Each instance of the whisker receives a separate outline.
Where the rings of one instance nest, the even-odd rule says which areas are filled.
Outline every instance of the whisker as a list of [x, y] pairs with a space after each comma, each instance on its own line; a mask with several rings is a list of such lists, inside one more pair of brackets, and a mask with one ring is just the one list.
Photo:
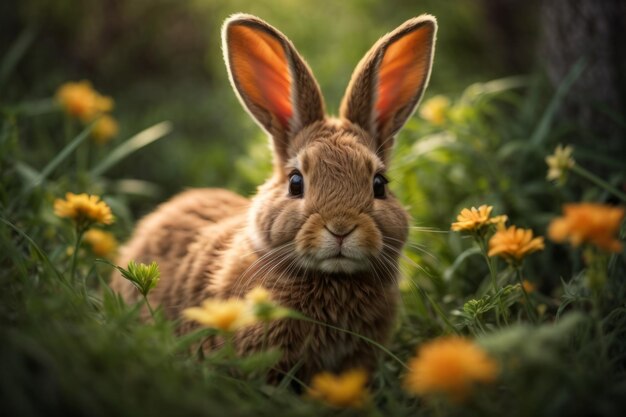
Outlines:
[[[264, 262], [260, 269], [255, 270], [253, 275], [248, 278], [247, 282], [253, 281], [259, 276], [264, 277], [282, 264], [286, 260], [290, 258], [291, 253], [287, 250], [286, 252], [278, 254], [276, 259], [267, 258]], [[241, 291], [246, 287], [242, 279], [242, 284], [239, 288], [238, 296], [242, 296]]]
[[437, 262], [439, 261], [437, 257], [431, 252], [427, 250], [425, 246], [415, 243], [404, 243], [402, 240], [390, 237], [383, 237], [383, 244], [388, 246], [389, 248], [393, 248], [396, 252], [400, 252], [397, 249], [385, 242], [387, 240], [395, 241], [399, 243], [403, 244], [407, 247], [413, 248], [426, 255], [430, 257]]
[[281, 251], [287, 251], [292, 243], [288, 241], [288, 243], [272, 249], [267, 253], [257, 259], [244, 270], [239, 276], [234, 283], [233, 288], [238, 288], [240, 284], [244, 279], [248, 273], [253, 268], [261, 262], [265, 262], [268, 259], [275, 255], [282, 256]]
[[425, 274], [430, 277], [432, 276], [426, 269], [407, 256], [402, 252], [391, 246], [386, 243], [383, 242], [383, 247], [388, 249], [390, 250], [395, 254], [401, 257], [406, 261], [416, 268], [423, 272]]
[[273, 271], [281, 266], [286, 260], [290, 260], [290, 262], [288, 266], [283, 271], [278, 277], [282, 276], [289, 267], [294, 261], [296, 258], [289, 256], [291, 254], [286, 254], [288, 255], [283, 256], [279, 262], [278, 262], [268, 270], [264, 274], [261, 278], [261, 286], [265, 286], [265, 284], [272, 276]]

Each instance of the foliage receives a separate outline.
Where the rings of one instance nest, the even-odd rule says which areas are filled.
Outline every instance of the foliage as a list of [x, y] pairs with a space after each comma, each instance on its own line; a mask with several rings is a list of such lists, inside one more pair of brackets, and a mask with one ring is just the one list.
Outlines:
[[[273, 349], [240, 357], [230, 344], [206, 353], [198, 349], [204, 339], [221, 333], [219, 326], [176, 336], [177, 323], [165, 319], [158, 306], [149, 306], [150, 321], [142, 314], [146, 297], [158, 279], [157, 265], [125, 265], [117, 267], [141, 288], [144, 298], [130, 306], [108, 288], [107, 277], [114, 268], [81, 239], [84, 229], [101, 230], [123, 239], [130, 234], [138, 208], [151, 207], [176, 187], [214, 184], [230, 175], [230, 186], [249, 191], [270, 170], [266, 139], [257, 134], [227, 149], [231, 135], [197, 152], [194, 140], [202, 136], [204, 127], [217, 125], [211, 136], [232, 128], [239, 116], [218, 111], [225, 90], [215, 93], [215, 99], [190, 108], [149, 93], [156, 80], [145, 81], [118, 95], [113, 83], [101, 90], [116, 99], [117, 139], [99, 144], [93, 136], [95, 121], [85, 124], [62, 111], [53, 98], [56, 87], [74, 76], [73, 70], [59, 66], [30, 90], [23, 87], [29, 71], [40, 70], [26, 58], [37, 35], [27, 30], [14, 42], [0, 62], [0, 87], [7, 86], [0, 103], [0, 408], [5, 415], [620, 415], [626, 393], [626, 262], [622, 243], [626, 234], [623, 218], [596, 226], [610, 237], [612, 252], [588, 239], [580, 247], [546, 240], [511, 263], [489, 256], [489, 243], [506, 215], [509, 223], [545, 236], [552, 220], [561, 214], [563, 203], [595, 202], [603, 208], [625, 204], [619, 185], [626, 181], [626, 169], [612, 156], [595, 153], [612, 169], [606, 180], [585, 169], [590, 154], [574, 145], [555, 185], [546, 180], [546, 158], [560, 142], [568, 145], [576, 127], [557, 124], [556, 116], [568, 86], [584, 68], [576, 66], [555, 95], [548, 95], [541, 75], [504, 78], [474, 85], [421, 105], [428, 110], [413, 118], [398, 138], [390, 176], [392, 188], [414, 218], [409, 243], [401, 259], [403, 307], [392, 343], [380, 349], [382, 358], [368, 388], [358, 370], [342, 376], [323, 374], [312, 391], [288, 374], [279, 386], [267, 385], [265, 377], [281, 354]], [[498, 375], [463, 386], [462, 401], [419, 386], [421, 395], [414, 395], [405, 380], [420, 380], [409, 368], [420, 346], [436, 346], [446, 336], [498, 362]], [[302, 44], [323, 84], [337, 99], [346, 79], [336, 80], [330, 74], [345, 73], [370, 43], [364, 35], [354, 42], [364, 42], [353, 51], [343, 50], [325, 65], [328, 50], [305, 42], [325, 19], [318, 6], [303, 9], [317, 26], [295, 31], [301, 20], [292, 23], [295, 44]], [[69, 2], [26, 1], [21, 12], [36, 20], [47, 13], [53, 17], [46, 24], [56, 26], [54, 42], [71, 42], [74, 33], [84, 33], [99, 9], [92, 0], [73, 10]], [[54, 216], [54, 201], [70, 192], [102, 197], [95, 202], [112, 208], [116, 222], [100, 229], [89, 223], [78, 228], [71, 220]], [[338, 36], [366, 26], [374, 38], [376, 19], [395, 20], [395, 12], [406, 17], [409, 1], [396, 12], [366, 1], [336, 5], [339, 14], [355, 13], [338, 32], [319, 36]], [[263, 321], [288, 316], [308, 320], [296, 312], [284, 311], [270, 303], [264, 293], [252, 294], [255, 316]], [[119, 57], [99, 57], [94, 85], [114, 70], [120, 80], [136, 75]], [[484, 205], [479, 228], [449, 231], [461, 210]], [[212, 15], [221, 17], [231, 8], [219, 2], [195, 2], [186, 22]], [[208, 92], [211, 83], [176, 87], [173, 98], [193, 100]], [[116, 3], [115, 12], [139, 19], [149, 8], [143, 2]], [[176, 1], [159, 0], [155, 13], [176, 9], [180, 13], [190, 12]], [[442, 18], [466, 21], [471, 16], [471, 5]], [[287, 21], [299, 6], [284, 0], [285, 9], [274, 14]], [[136, 104], [158, 100], [150, 115], [137, 110]], [[184, 145], [157, 148], [169, 134]], [[164, 68], [162, 60], [152, 64], [166, 73], [181, 70], [171, 62]], [[251, 124], [232, 131], [241, 136], [255, 131]], [[362, 21], [365, 8], [371, 6], [380, 12]], [[122, 57], [145, 45], [129, 43]], [[174, 175], [183, 164], [192, 166], [184, 175]], [[14, 71], [23, 62], [28, 63], [26, 75]], [[170, 168], [165, 157], [183, 157]], [[93, 42], [105, 42], [101, 34], [91, 33]], [[268, 9], [263, 1], [252, 12]], [[433, 80], [439, 94], [443, 81]], [[176, 53], [165, 45], [160, 53]], [[207, 68], [214, 65], [214, 57], [207, 58]]]
[[[170, 120], [176, 128], [166, 141], [160, 141], [129, 160], [122, 161], [110, 175], [114, 180], [139, 179], [153, 183], [150, 196], [134, 196], [128, 199], [133, 212], [143, 213], [184, 186], [227, 186], [245, 193], [252, 193], [264, 176], [251, 172], [247, 175], [232, 175], [232, 166], [245, 166], [250, 154], [246, 150], [251, 140], [266, 143], [258, 128], [241, 108], [229, 85], [221, 53], [220, 28], [224, 19], [234, 12], [245, 12], [259, 15], [289, 36], [310, 65], [320, 83], [330, 113], [335, 113], [355, 65], [376, 39], [411, 16], [427, 12], [437, 16], [445, 29], [438, 34], [438, 48], [431, 85], [436, 91], [453, 92], [470, 82], [530, 68], [510, 68], [503, 64], [510, 51], [476, 28], [489, 24], [477, 3], [469, 1], [450, 3], [437, 0], [422, 0], [417, 6], [413, 0], [395, 0], [393, 6], [374, 0], [325, 0], [304, 2], [291, 0], [82, 0], [23, 0], [3, 2], [0, 8], [0, 51], [7, 51], [14, 44], [22, 58], [11, 62], [10, 83], [0, 81], [4, 103], [33, 103], [67, 81], [91, 80], [103, 94], [116, 97], [115, 114], [120, 127], [117, 144], [131, 134], [163, 120]], [[32, 160], [42, 164], [60, 143], [48, 140], [50, 133], [33, 132], [21, 138], [33, 149]], [[532, 54], [531, 43], [520, 42], [514, 55], [523, 61]], [[517, 13], [519, 17], [529, 14], [529, 8]], [[340, 15], [341, 24], [328, 24]]]

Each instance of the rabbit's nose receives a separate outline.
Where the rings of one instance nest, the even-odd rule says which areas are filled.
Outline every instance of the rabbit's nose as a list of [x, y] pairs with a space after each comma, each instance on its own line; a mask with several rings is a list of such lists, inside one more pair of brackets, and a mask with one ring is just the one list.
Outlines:
[[356, 225], [352, 225], [345, 227], [340, 227], [328, 225], [324, 225], [325, 229], [333, 236], [334, 236], [340, 246], [343, 242], [343, 240], [355, 230], [357, 226]]

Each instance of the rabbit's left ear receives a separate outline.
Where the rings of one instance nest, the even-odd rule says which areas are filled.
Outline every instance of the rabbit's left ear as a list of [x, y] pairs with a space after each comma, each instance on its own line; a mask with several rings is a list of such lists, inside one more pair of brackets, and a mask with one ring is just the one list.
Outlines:
[[375, 140], [379, 155], [383, 160], [387, 160], [389, 152], [393, 144], [393, 137], [412, 114], [422, 96], [430, 76], [433, 59], [435, 37], [437, 28], [436, 19], [428, 14], [407, 21], [392, 32], [381, 38], [364, 57], [355, 69], [342, 103], [340, 112], [341, 116], [360, 126], [371, 134]]

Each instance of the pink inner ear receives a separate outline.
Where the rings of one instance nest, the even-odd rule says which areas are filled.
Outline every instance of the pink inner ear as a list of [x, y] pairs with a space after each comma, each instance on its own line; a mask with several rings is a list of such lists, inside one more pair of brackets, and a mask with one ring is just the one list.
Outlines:
[[379, 68], [378, 77], [377, 93], [375, 107], [379, 127], [384, 126], [397, 111], [411, 102], [415, 96], [419, 93], [425, 82], [429, 72], [430, 43], [432, 36], [432, 29], [428, 26], [423, 26], [399, 39], [388, 46]]
[[262, 30], [242, 25], [231, 25], [229, 29], [229, 46], [231, 70], [243, 96], [256, 105], [269, 111], [281, 124], [284, 129], [288, 129], [293, 112], [293, 106], [291, 100], [291, 90], [292, 80], [283, 46], [278, 40]]

